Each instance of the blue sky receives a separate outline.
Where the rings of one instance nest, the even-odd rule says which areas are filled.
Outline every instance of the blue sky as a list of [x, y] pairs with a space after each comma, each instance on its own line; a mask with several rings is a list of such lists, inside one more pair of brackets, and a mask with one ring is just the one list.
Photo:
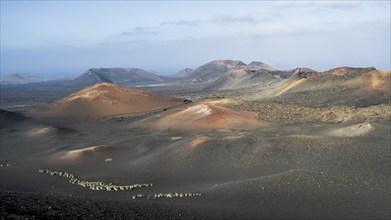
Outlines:
[[136, 67], [165, 74], [174, 73], [186, 67], [195, 68], [213, 59], [238, 59], [247, 63], [254, 60], [264, 62], [278, 69], [291, 69], [297, 67], [309, 67], [321, 71], [340, 66], [373, 66], [379, 69], [390, 69], [390, 31], [390, 1], [211, 1], [67, 1], [1, 1], [1, 74], [6, 75], [18, 72], [27, 72], [46, 77], [77, 76], [90, 67]]

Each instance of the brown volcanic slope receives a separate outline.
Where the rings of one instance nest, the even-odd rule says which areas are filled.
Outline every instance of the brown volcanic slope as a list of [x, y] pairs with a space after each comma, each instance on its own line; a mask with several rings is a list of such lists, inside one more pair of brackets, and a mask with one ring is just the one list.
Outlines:
[[75, 121], [86, 121], [95, 120], [102, 117], [114, 115], [125, 114], [140, 113], [175, 106], [180, 104], [181, 100], [151, 92], [119, 86], [111, 83], [99, 83], [85, 88], [78, 92], [74, 93], [63, 99], [51, 104], [44, 110], [39, 113], [39, 116], [49, 118], [60, 118]]
[[236, 129], [251, 130], [260, 127], [268, 126], [268, 123], [262, 123], [257, 120], [257, 113], [242, 111], [237, 111], [226, 108], [213, 101], [203, 101], [203, 102], [190, 105], [185, 108], [179, 109], [174, 109], [161, 116], [152, 126], [156, 128], [163, 129], [186, 130], [222, 129]]
[[382, 71], [371, 68], [351, 68], [344, 67], [331, 70], [322, 74], [316, 74], [294, 81], [282, 88], [280, 92], [276, 94], [278, 96], [274, 99], [279, 102], [292, 103], [298, 103], [309, 106], [320, 106], [343, 105], [363, 107], [373, 105], [385, 103], [389, 103], [390, 97], [390, 71]]

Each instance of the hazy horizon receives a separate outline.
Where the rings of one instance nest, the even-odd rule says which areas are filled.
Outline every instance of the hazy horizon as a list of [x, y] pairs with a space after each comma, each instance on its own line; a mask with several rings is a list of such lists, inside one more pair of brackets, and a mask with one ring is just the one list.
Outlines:
[[207, 62], [218, 59], [231, 59], [245, 62], [260, 61], [279, 69], [292, 69], [296, 67], [309, 67], [319, 71], [324, 71], [338, 66], [373, 67], [380, 69], [391, 69], [390, 41], [391, 33], [389, 1], [301, 1], [253, 2], [221, 1], [205, 2], [149, 1], [145, 2], [131, 1], [109, 2], [102, 1], [92, 2], [1, 1], [1, 76], [23, 72], [50, 78], [73, 77], [79, 75], [89, 68], [110, 67], [138, 68], [165, 74], [171, 74], [188, 67], [195, 68]]

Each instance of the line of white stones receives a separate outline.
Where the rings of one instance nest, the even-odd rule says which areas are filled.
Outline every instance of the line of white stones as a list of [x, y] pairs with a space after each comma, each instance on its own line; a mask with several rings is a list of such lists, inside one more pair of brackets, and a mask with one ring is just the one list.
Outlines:
[[1, 168], [6, 167], [11, 167], [16, 165], [16, 163], [9, 163], [5, 164], [0, 164], [0, 166]]
[[176, 198], [191, 197], [200, 196], [203, 194], [197, 193], [170, 193], [166, 194], [160, 193], [159, 194], [147, 195], [140, 194], [134, 195], [132, 195], [132, 199], [140, 199], [144, 198], [148, 199], [165, 198]]
[[76, 177], [72, 174], [67, 172], [52, 171], [47, 169], [45, 170], [40, 169], [42, 170], [37, 171], [44, 174], [48, 174], [54, 176], [58, 176], [68, 178], [70, 183], [78, 185], [83, 187], [87, 187], [92, 190], [102, 191], [119, 191], [132, 190], [138, 188], [149, 187], [154, 185], [152, 183], [144, 184], [139, 184], [119, 185], [115, 185], [111, 183], [106, 183], [99, 181], [89, 181], [81, 180]]

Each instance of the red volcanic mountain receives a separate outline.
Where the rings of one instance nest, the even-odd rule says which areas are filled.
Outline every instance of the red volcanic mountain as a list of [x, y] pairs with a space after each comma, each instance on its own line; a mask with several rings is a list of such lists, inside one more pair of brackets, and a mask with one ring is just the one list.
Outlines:
[[180, 104], [181, 100], [159, 94], [131, 88], [119, 86], [111, 83], [99, 83], [85, 88], [63, 99], [51, 104], [45, 109], [38, 114], [43, 117], [50, 118], [60, 118], [75, 121], [84, 121], [95, 120], [102, 117], [123, 114], [140, 113], [175, 106]]

